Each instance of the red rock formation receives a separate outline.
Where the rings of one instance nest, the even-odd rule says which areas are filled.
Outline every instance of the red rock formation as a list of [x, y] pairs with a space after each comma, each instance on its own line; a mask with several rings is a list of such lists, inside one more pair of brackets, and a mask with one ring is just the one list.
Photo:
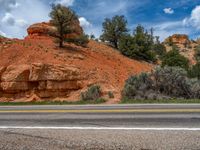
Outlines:
[[9, 97], [16, 98], [16, 97], [20, 98], [29, 97], [33, 95], [36, 95], [41, 98], [53, 98], [61, 96], [65, 99], [69, 93], [74, 90], [78, 90], [82, 87], [80, 75], [79, 70], [76, 68], [63, 65], [59, 65], [39, 64], [32, 64], [31, 66], [29, 65], [19, 65], [15, 66], [13, 65], [6, 68], [2, 67], [0, 71], [1, 75], [1, 92], [2, 96], [7, 97], [9, 100]]
[[175, 34], [171, 36], [166, 39], [165, 42], [168, 43], [166, 42], [171, 42], [175, 44], [187, 45], [190, 44], [190, 41], [187, 35], [183, 34]]
[[[128, 58], [122, 55], [117, 51], [103, 43], [96, 42], [91, 40], [86, 47], [82, 47], [69, 43], [65, 43], [65, 48], [59, 49], [51, 36], [55, 36], [55, 28], [49, 23], [42, 23], [40, 24], [32, 25], [28, 30], [28, 37], [22, 40], [16, 39], [9, 39], [0, 44], [0, 101], [19, 101], [24, 102], [29, 101], [54, 100], [61, 101], [65, 100], [73, 101], [80, 100], [81, 92], [87, 90], [89, 86], [96, 84], [101, 86], [104, 98], [109, 100], [108, 92], [113, 92], [115, 97], [114, 99], [110, 99], [109, 103], [115, 103], [120, 101], [122, 91], [125, 81], [131, 75], [138, 74], [142, 72], [149, 71], [154, 67], [153, 65]], [[75, 35], [79, 35], [83, 32], [78, 22], [77, 25], [77, 29], [74, 33]]]
[[[27, 29], [28, 35], [28, 37], [45, 36], [51, 36], [56, 37], [57, 35], [57, 31], [56, 27], [53, 26], [51, 22], [50, 20], [50, 22], [46, 22], [38, 23], [32, 25]], [[72, 27], [71, 27], [73, 31], [74, 32], [68, 35], [65, 36], [72, 38], [79, 36], [83, 34], [83, 30], [78, 20], [76, 20], [72, 23]]]

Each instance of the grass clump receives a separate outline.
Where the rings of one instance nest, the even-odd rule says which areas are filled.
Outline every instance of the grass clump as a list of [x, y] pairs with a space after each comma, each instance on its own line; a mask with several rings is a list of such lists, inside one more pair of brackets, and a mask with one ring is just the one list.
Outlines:
[[100, 86], [96, 85], [94, 85], [90, 87], [89, 86], [88, 90], [82, 93], [81, 94], [81, 100], [86, 101], [93, 101], [97, 100], [101, 98], [102, 92]]

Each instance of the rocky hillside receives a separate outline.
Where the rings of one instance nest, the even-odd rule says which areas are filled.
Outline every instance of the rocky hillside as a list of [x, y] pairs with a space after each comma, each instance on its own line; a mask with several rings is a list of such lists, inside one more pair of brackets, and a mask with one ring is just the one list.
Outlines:
[[172, 43], [176, 45], [180, 49], [180, 53], [186, 57], [190, 60], [191, 64], [195, 64], [196, 62], [194, 56], [194, 50], [195, 48], [198, 44], [199, 43], [195, 41], [191, 41], [187, 35], [181, 34], [175, 34], [167, 38], [164, 42], [165, 45], [167, 49], [168, 52], [169, 50], [170, 52], [171, 48], [168, 43]]
[[[108, 92], [110, 91], [114, 93], [115, 98], [110, 100], [109, 103], [114, 103], [120, 100], [121, 92], [125, 81], [130, 75], [152, 70], [153, 66], [147, 63], [129, 59], [123, 56], [117, 51], [106, 45], [91, 40], [86, 48], [80, 47], [73, 44], [65, 44], [65, 48], [62, 49], [58, 48], [54, 38], [55, 30], [51, 25], [51, 23], [40, 23], [30, 26], [28, 29], [28, 35], [24, 40], [14, 39], [1, 39], [0, 44], [0, 101], [28, 101], [51, 100], [80, 100], [80, 93], [86, 90], [91, 85], [96, 84], [100, 85], [103, 91], [103, 96], [108, 99]], [[79, 35], [83, 31], [77, 22], [74, 27], [76, 30], [71, 36]]]

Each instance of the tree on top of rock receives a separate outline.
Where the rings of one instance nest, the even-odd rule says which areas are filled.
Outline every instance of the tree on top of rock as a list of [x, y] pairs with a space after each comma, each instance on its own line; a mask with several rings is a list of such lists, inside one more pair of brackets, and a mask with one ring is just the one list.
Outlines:
[[82, 45], [86, 43], [84, 42], [88, 42], [88, 41], [85, 35], [81, 35], [80, 37], [73, 39], [68, 39], [67, 40], [66, 35], [73, 33], [74, 29], [72, 28], [74, 21], [75, 23], [77, 19], [78, 21], [78, 17], [73, 10], [72, 10], [68, 7], [63, 6], [59, 4], [58, 5], [54, 5], [52, 6], [52, 10], [50, 14], [52, 24], [57, 28], [58, 35], [57, 36], [59, 44], [59, 47], [63, 47], [63, 43], [66, 41], [76, 43], [74, 44]]
[[106, 18], [104, 22], [103, 23], [103, 34], [101, 35], [101, 39], [102, 41], [106, 41], [108, 42], [114, 47], [118, 49], [119, 39], [120, 41], [121, 37], [125, 35], [128, 31], [127, 26], [127, 22], [124, 16], [114, 16], [112, 19]]

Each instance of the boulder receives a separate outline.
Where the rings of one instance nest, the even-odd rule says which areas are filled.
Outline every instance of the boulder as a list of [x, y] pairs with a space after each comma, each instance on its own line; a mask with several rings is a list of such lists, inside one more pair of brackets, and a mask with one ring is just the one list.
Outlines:
[[[38, 23], [32, 25], [27, 29], [28, 35], [29, 37], [38, 36], [51, 36], [56, 37], [57, 35], [57, 30], [55, 26], [53, 26], [52, 22], [51, 24], [51, 20], [50, 22], [46, 22]], [[79, 36], [83, 34], [83, 30], [78, 19], [76, 20], [72, 23], [71, 27], [73, 31], [73, 32], [68, 35], [65, 36], [67, 37], [74, 38]]]
[[186, 45], [190, 44], [190, 41], [188, 36], [184, 34], [175, 34], [171, 36], [166, 39], [165, 42], [166, 43], [170, 42], [170, 41], [175, 44]]
[[80, 78], [80, 73], [78, 68], [77, 70], [77, 68], [64, 65], [53, 65], [37, 63], [38, 64], [32, 64], [31, 69], [30, 75], [29, 77], [29, 81], [66, 81], [79, 80]]

